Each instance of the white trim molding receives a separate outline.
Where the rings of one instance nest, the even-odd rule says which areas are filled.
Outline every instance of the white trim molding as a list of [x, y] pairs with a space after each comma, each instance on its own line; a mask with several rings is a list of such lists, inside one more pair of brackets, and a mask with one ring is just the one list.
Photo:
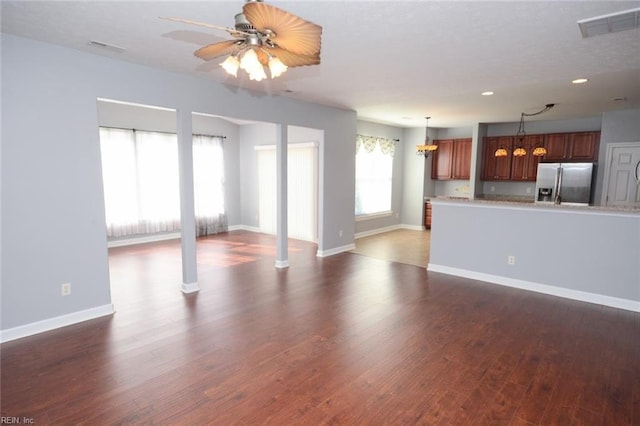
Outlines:
[[287, 268], [290, 266], [288, 260], [276, 260], [275, 263], [275, 267], [279, 269], [282, 269]]
[[396, 224], [398, 225], [393, 225], [385, 227], [360, 232], [355, 234], [355, 239], [366, 237], [383, 233], [394, 231], [400, 229], [404, 229], [420, 231], [425, 231], [424, 226], [416, 225], [400, 224]]
[[558, 287], [501, 276], [494, 275], [429, 263], [427, 267], [428, 271], [447, 274], [491, 283], [524, 290], [531, 291], [574, 300], [602, 305], [636, 312], [640, 312], [640, 301], [630, 300], [576, 290]]
[[153, 234], [136, 237], [120, 239], [112, 240], [108, 241], [107, 246], [110, 248], [153, 242], [169, 240], [177, 239], [181, 239], [181, 235], [180, 232], [174, 232], [170, 233]]
[[181, 290], [184, 294], [188, 294], [197, 292], [200, 290], [198, 282], [195, 282], [191, 283], [182, 283]]
[[317, 253], [317, 257], [326, 257], [353, 250], [356, 248], [355, 243], [354, 243], [346, 245], [327, 250], [318, 250]]
[[115, 310], [112, 304], [108, 304], [63, 315], [4, 330], [0, 331], [0, 342], [2, 343], [22, 338], [59, 328], [97, 318], [114, 314]]

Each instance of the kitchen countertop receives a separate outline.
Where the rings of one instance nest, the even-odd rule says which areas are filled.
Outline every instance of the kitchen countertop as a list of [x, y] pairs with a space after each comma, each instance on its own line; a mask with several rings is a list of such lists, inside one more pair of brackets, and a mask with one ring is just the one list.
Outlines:
[[536, 203], [531, 199], [518, 197], [495, 197], [471, 199], [460, 197], [449, 197], [439, 196], [428, 198], [432, 202], [452, 202], [464, 204], [465, 203], [477, 205], [515, 207], [519, 207], [547, 209], [554, 209], [578, 211], [593, 212], [602, 212], [621, 213], [640, 214], [640, 207], [592, 206], [558, 204]]

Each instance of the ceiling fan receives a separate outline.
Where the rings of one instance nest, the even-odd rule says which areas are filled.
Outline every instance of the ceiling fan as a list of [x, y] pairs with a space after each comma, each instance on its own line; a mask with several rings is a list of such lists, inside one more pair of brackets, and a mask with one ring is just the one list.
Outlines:
[[235, 29], [176, 17], [167, 17], [163, 19], [227, 31], [234, 39], [220, 42], [204, 46], [194, 52], [195, 56], [207, 61], [229, 55], [221, 65], [227, 73], [237, 77], [238, 68], [246, 70], [251, 80], [262, 81], [266, 76], [263, 66], [268, 66], [272, 78], [278, 77], [290, 67], [320, 64], [320, 55], [322, 27], [276, 7], [264, 3], [260, 0], [246, 0], [242, 12], [235, 15]]

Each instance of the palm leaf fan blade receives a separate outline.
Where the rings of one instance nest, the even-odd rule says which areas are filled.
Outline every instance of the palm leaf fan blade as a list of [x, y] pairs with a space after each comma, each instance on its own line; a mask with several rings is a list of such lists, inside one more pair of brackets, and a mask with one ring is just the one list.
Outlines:
[[[310, 65], [316, 65], [320, 63], [320, 58], [319, 53], [312, 55], [304, 55], [293, 53], [278, 47], [266, 48], [264, 50], [276, 57], [286, 65], [289, 67], [294, 67]], [[264, 65], [268, 65], [268, 57], [265, 53], [259, 52], [263, 55], [258, 55], [261, 63]]]
[[224, 55], [231, 54], [235, 51], [238, 41], [234, 40], [228, 40], [222, 42], [211, 44], [203, 47], [195, 51], [194, 55], [204, 60], [211, 60], [219, 57]]
[[316, 55], [320, 52], [322, 27], [305, 20], [276, 7], [264, 3], [256, 2], [246, 3], [243, 7], [243, 12], [249, 22], [259, 31], [271, 30], [275, 35], [269, 38], [280, 47], [295, 54], [311, 56]]

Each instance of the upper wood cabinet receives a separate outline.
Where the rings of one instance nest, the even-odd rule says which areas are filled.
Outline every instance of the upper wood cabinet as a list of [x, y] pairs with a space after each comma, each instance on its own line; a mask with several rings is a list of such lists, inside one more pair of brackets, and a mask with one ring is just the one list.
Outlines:
[[[513, 137], [509, 136], [501, 137], [488, 137], [484, 138], [483, 151], [483, 158], [481, 180], [509, 180], [511, 176], [512, 151]], [[495, 153], [498, 148], [503, 148], [507, 151], [508, 155], [503, 157], [496, 157]]]
[[[534, 148], [544, 146], [544, 135], [526, 135], [522, 142], [522, 146], [526, 151], [528, 155], [517, 157], [512, 157], [511, 180], [518, 181], [535, 181], [537, 176], [537, 166], [543, 157], [532, 155]], [[518, 143], [514, 142], [514, 149], [517, 147]]]
[[581, 132], [579, 133], [571, 133], [569, 139], [569, 148], [568, 159], [572, 161], [597, 161], [598, 157], [600, 132]]
[[464, 139], [456, 139], [454, 142], [454, 149], [452, 173], [452, 179], [468, 180], [470, 177], [471, 162], [472, 138], [466, 138]]
[[567, 133], [549, 134], [545, 135], [545, 146], [548, 152], [542, 159], [546, 162], [555, 161], [571, 161], [575, 162], [580, 161], [590, 162], [597, 161], [598, 157], [599, 142], [600, 132], [595, 131], [591, 132], [581, 132]]
[[[517, 146], [514, 136], [490, 137], [485, 137], [483, 145], [483, 155], [481, 179], [499, 181], [535, 181], [537, 176], [537, 165], [541, 162], [595, 162], [598, 158], [600, 132], [596, 131], [580, 132], [526, 135], [521, 147], [527, 151], [527, 155], [520, 157], [513, 157], [513, 151]], [[548, 153], [541, 157], [532, 155], [533, 148], [544, 146]], [[495, 151], [499, 148], [505, 148], [509, 154], [505, 157], [495, 157]]]
[[455, 139], [437, 140], [433, 142], [438, 145], [438, 149], [433, 153], [432, 174], [432, 179], [440, 180], [455, 179], [464, 180], [470, 178], [471, 149], [472, 141], [470, 137], [463, 139]]
[[453, 147], [454, 139], [449, 139], [447, 140], [435, 140], [434, 143], [438, 146], [437, 150], [432, 153], [432, 179], [451, 179], [453, 163]]

